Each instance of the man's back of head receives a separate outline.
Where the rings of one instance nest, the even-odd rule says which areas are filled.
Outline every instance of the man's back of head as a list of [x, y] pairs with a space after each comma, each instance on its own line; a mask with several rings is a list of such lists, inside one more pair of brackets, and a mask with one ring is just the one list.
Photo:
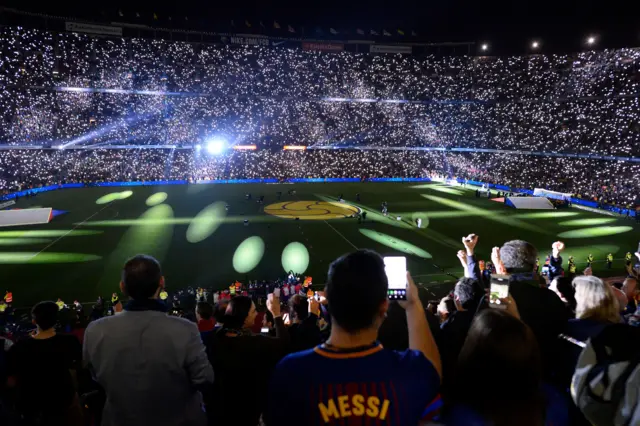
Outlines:
[[294, 320], [302, 321], [309, 317], [308, 307], [308, 302], [307, 298], [301, 295], [297, 294], [290, 298], [289, 302], [290, 314]]
[[57, 318], [59, 310], [58, 306], [55, 302], [51, 301], [44, 301], [40, 302], [33, 307], [31, 312], [32, 316], [33, 323], [42, 331], [48, 330], [53, 328], [57, 322]]
[[505, 243], [500, 250], [500, 257], [505, 267], [509, 273], [524, 273], [533, 272], [538, 254], [537, 249], [531, 244], [522, 240], [513, 240]]
[[374, 324], [382, 306], [387, 301], [388, 282], [382, 257], [373, 251], [365, 250], [360, 250], [340, 257], [330, 265], [326, 290], [329, 310], [333, 319], [338, 326], [349, 333], [354, 334], [361, 330], [369, 328]]
[[466, 310], [473, 310], [477, 309], [478, 304], [483, 295], [483, 290], [477, 280], [465, 277], [460, 279], [456, 284], [454, 288], [454, 294], [457, 307]]
[[137, 255], [126, 262], [123, 268], [122, 274], [121, 291], [134, 300], [143, 300], [156, 297], [160, 288], [164, 286], [164, 280], [159, 262], [153, 257], [146, 255]]

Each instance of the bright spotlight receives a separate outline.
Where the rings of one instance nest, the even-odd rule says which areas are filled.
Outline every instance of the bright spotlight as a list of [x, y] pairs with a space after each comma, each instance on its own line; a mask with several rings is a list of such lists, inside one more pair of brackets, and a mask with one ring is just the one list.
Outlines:
[[220, 154], [224, 151], [225, 147], [225, 141], [221, 139], [214, 139], [207, 142], [206, 149], [209, 154], [216, 155]]
[[590, 36], [587, 40], [587, 44], [592, 45], [596, 42], [596, 38], [594, 36]]
[[539, 47], [539, 43], [536, 41], [535, 40], [532, 44], [532, 48], [535, 49], [537, 49]]
[[195, 147], [196, 150], [199, 151], [201, 150], [201, 146], [200, 144], [196, 144]]
[[481, 46], [481, 50], [483, 51], [487, 51], [489, 46], [487, 45], [489, 44], [484, 43], [486, 44], [482, 44]]

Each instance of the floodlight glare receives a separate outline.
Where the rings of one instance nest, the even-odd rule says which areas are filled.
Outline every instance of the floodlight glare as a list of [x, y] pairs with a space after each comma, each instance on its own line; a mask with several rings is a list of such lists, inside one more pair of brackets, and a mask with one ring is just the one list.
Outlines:
[[206, 145], [206, 149], [209, 154], [216, 155], [220, 154], [224, 151], [225, 147], [225, 143], [224, 140], [220, 139], [213, 139], [209, 141], [208, 141]]

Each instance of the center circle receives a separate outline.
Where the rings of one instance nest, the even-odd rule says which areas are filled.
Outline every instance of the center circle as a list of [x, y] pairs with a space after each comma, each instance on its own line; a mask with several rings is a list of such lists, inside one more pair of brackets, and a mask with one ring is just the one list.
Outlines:
[[268, 214], [279, 217], [288, 219], [315, 220], [319, 220], [340, 219], [354, 216], [360, 213], [360, 209], [354, 206], [340, 202], [312, 201], [290, 201], [271, 204], [265, 207], [264, 211]]

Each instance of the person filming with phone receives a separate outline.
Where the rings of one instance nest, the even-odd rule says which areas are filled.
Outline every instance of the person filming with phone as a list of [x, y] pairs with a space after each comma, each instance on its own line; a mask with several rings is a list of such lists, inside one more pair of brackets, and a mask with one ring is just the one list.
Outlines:
[[[405, 258], [383, 258], [373, 251], [360, 250], [338, 258], [329, 267], [326, 293], [332, 326], [330, 336], [326, 343], [309, 350], [288, 355], [279, 363], [272, 377], [268, 391], [269, 401], [265, 420], [267, 425], [343, 424], [348, 416], [350, 422], [409, 425], [418, 423], [425, 408], [439, 392], [441, 369], [440, 355], [429, 328], [417, 288], [407, 271]], [[395, 351], [384, 349], [377, 340], [379, 328], [386, 316], [391, 298], [405, 308], [408, 324], [409, 350]], [[281, 407], [281, 401], [288, 401], [286, 410]]]

